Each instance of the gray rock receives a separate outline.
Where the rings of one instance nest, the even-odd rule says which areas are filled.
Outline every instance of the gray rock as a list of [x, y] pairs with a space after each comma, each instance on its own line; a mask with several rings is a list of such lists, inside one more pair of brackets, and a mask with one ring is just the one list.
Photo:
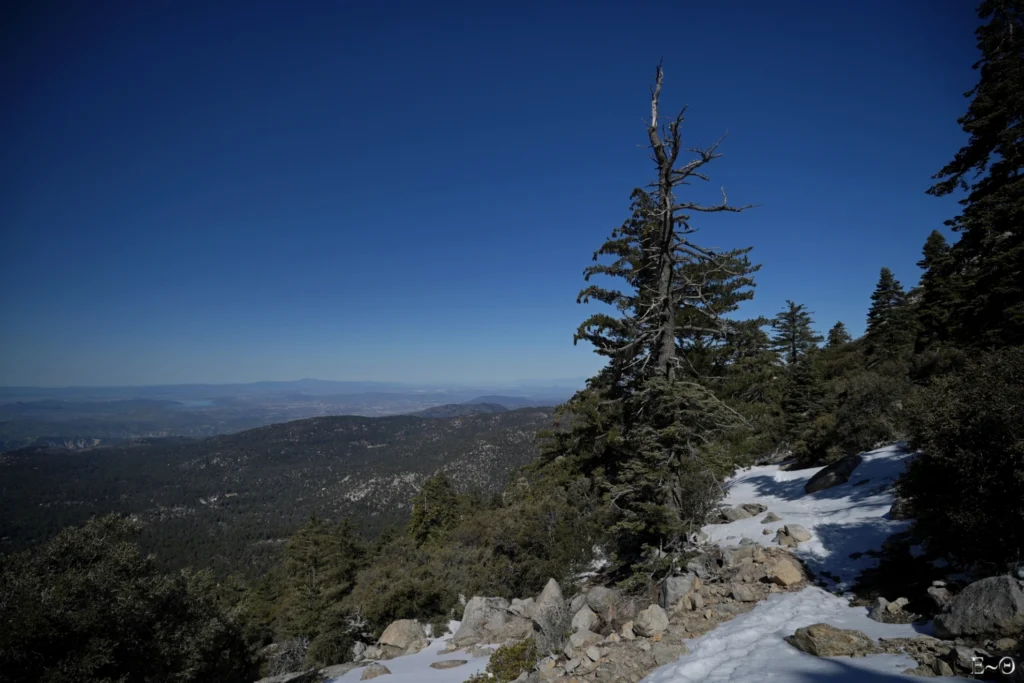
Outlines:
[[757, 602], [761, 597], [760, 591], [756, 589], [750, 584], [734, 584], [731, 589], [730, 593], [733, 598], [740, 602]]
[[535, 602], [532, 597], [524, 600], [518, 599], [513, 599], [510, 604], [509, 611], [517, 615], [528, 619], [532, 618]]
[[807, 529], [800, 525], [792, 524], [786, 524], [784, 528], [785, 533], [799, 543], [807, 541], [811, 539], [812, 535]]
[[770, 512], [762, 519], [761, 523], [764, 524], [775, 522], [782, 521], [780, 517], [774, 512]]
[[590, 660], [595, 662], [599, 661], [601, 656], [599, 648], [595, 646], [591, 646], [586, 649], [586, 655]]
[[615, 617], [615, 612], [617, 607], [621, 600], [620, 594], [615, 590], [602, 586], [593, 586], [586, 594], [586, 605], [605, 622], [610, 623]]
[[444, 670], [458, 667], [466, 664], [469, 660], [455, 659], [445, 660], [432, 662], [429, 666], [435, 669]]
[[860, 631], [839, 629], [828, 624], [819, 623], [806, 627], [797, 629], [794, 635], [784, 638], [788, 643], [797, 649], [816, 656], [825, 657], [847, 656], [851, 657], [864, 656], [881, 652], [879, 646], [869, 637]]
[[765, 557], [764, 552], [758, 545], [749, 545], [745, 546], [739, 546], [729, 547], [722, 549], [722, 559], [724, 568], [732, 568], [753, 562], [763, 561]]
[[717, 557], [710, 553], [702, 553], [686, 563], [685, 568], [688, 572], [696, 575], [702, 579], [707, 579], [717, 572], [719, 566]]
[[862, 463], [861, 455], [851, 455], [843, 458], [818, 472], [806, 483], [804, 489], [806, 493], [815, 493], [847, 482], [855, 469]]
[[665, 611], [658, 605], [651, 605], [646, 609], [641, 611], [634, 622], [633, 630], [637, 634], [646, 637], [651, 637], [664, 632], [669, 627], [669, 618]]
[[571, 615], [575, 615], [583, 606], [587, 605], [587, 597], [585, 593], [578, 593], [569, 601], [569, 610]]
[[392, 672], [384, 665], [374, 662], [364, 668], [360, 680], [370, 680], [383, 675], [390, 675]]
[[782, 529], [779, 529], [773, 541], [784, 547], [796, 547], [799, 543]]
[[509, 612], [510, 603], [502, 598], [484, 597], [475, 596], [467, 602], [459, 628], [450, 641], [456, 648], [479, 643], [502, 643], [509, 640], [521, 640], [529, 636], [533, 631], [532, 621]]
[[590, 647], [601, 643], [605, 638], [599, 634], [588, 631], [580, 631], [570, 635], [563, 648], [563, 652], [567, 658], [571, 659], [582, 655]]
[[584, 605], [572, 618], [571, 623], [572, 630], [575, 632], [582, 631], [595, 631], [600, 624], [601, 620], [588, 605]]
[[422, 626], [415, 620], [404, 619], [393, 622], [387, 627], [378, 640], [378, 644], [385, 652], [393, 657], [418, 652], [428, 645], [426, 634]]
[[688, 574], [683, 576], [668, 577], [662, 582], [659, 593], [659, 605], [665, 609], [670, 609], [673, 607], [688, 594], [700, 588], [702, 584], [700, 578], [695, 574]]
[[946, 611], [935, 618], [934, 623], [936, 635], [942, 638], [951, 640], [960, 637], [1018, 637], [1024, 629], [1024, 593], [1019, 582], [1008, 576], [996, 576], [970, 584], [951, 600]]
[[363, 655], [367, 647], [364, 643], [357, 641], [352, 645], [351, 649], [352, 655], [354, 660], [359, 660]]
[[739, 545], [742, 546], [756, 545], [756, 542], [754, 540], [747, 537], [744, 537], [739, 541]]
[[943, 610], [949, 605], [953, 598], [953, 596], [947, 588], [943, 586], [931, 586], [926, 591], [929, 598], [938, 610]]
[[539, 652], [545, 654], [557, 652], [562, 649], [565, 642], [566, 634], [570, 631], [572, 622], [567, 605], [557, 581], [551, 578], [536, 601], [533, 617], [533, 630]]

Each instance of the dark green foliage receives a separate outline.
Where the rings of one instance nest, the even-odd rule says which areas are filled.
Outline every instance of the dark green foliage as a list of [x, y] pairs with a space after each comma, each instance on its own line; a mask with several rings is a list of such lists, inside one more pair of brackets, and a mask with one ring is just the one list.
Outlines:
[[994, 571], [1004, 571], [1006, 562], [1020, 560], [1024, 543], [1024, 348], [1017, 347], [983, 355], [969, 362], [964, 370], [937, 379], [913, 401], [912, 414], [913, 443], [924, 451], [911, 463], [899, 486], [919, 516], [916, 525], [934, 551], [969, 564], [976, 562], [985, 563]]
[[798, 441], [821, 409], [822, 389], [816, 364], [809, 359], [797, 363], [791, 368], [786, 382], [782, 400], [782, 408], [785, 419], [785, 436], [792, 443]]
[[923, 258], [916, 264], [924, 270], [919, 286], [919, 300], [916, 307], [917, 338], [915, 342], [915, 351], [920, 353], [950, 339], [951, 335], [949, 317], [952, 310], [956, 308], [957, 293], [955, 289], [951, 250], [944, 236], [939, 231], [933, 231], [929, 236], [923, 249]]
[[154, 565], [129, 538], [138, 530], [137, 524], [121, 517], [110, 516], [88, 522], [83, 528], [67, 528], [47, 544], [28, 554], [0, 556], [0, 679], [13, 682], [116, 681], [165, 681], [173, 683], [220, 681], [250, 682], [257, 673], [239, 627], [217, 606], [213, 580], [208, 573], [159, 574]]
[[499, 647], [491, 656], [483, 675], [478, 674], [468, 679], [467, 683], [476, 683], [484, 681], [493, 681], [497, 683], [509, 683], [516, 680], [524, 672], [529, 673], [533, 671], [540, 658], [537, 650], [536, 643], [533, 639], [528, 639], [518, 643]]
[[906, 294], [901, 284], [895, 278], [889, 268], [883, 267], [875, 290], [872, 294], [865, 336], [865, 352], [870, 359], [881, 361], [904, 358], [909, 354], [914, 336], [913, 321]]
[[774, 331], [773, 343], [787, 365], [792, 365], [798, 362], [822, 341], [822, 337], [813, 330], [811, 313], [806, 310], [805, 306], [787, 300], [785, 309], [776, 315], [771, 324]]
[[826, 348], [832, 348], [850, 343], [852, 339], [843, 322], [839, 321], [830, 329], [827, 335]]
[[408, 532], [413, 540], [419, 545], [441, 538], [459, 521], [465, 511], [466, 503], [443, 473], [438, 473], [426, 481], [413, 499], [411, 516], [408, 526]]
[[978, 8], [979, 17], [986, 22], [976, 30], [977, 44], [982, 56], [974, 68], [980, 72], [979, 82], [966, 96], [971, 100], [966, 114], [958, 120], [970, 140], [934, 178], [937, 182], [928, 192], [938, 197], [965, 190], [961, 213], [946, 223], [961, 236], [952, 249], [952, 258], [936, 270], [942, 278], [952, 278], [957, 295], [948, 319], [950, 331], [959, 345], [987, 347], [1024, 344], [1024, 250], [1024, 136], [1020, 135], [1024, 110], [1024, 4], [1019, 0], [985, 0]]

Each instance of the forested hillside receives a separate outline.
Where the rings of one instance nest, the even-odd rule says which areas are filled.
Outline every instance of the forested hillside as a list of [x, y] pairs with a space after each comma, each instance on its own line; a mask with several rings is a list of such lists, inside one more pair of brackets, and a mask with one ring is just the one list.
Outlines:
[[408, 517], [410, 500], [425, 479], [437, 472], [446, 472], [458, 490], [488, 494], [501, 490], [511, 471], [536, 457], [535, 433], [552, 422], [551, 410], [543, 407], [441, 420], [402, 416], [375, 418], [347, 416], [302, 420], [199, 441], [171, 440], [105, 448], [78, 453], [59, 449], [29, 449], [0, 455], [0, 535], [7, 551], [45, 540], [69, 524], [79, 524], [93, 516], [114, 512], [136, 515], [145, 524], [143, 542], [168, 567], [194, 566], [253, 571], [313, 514], [331, 518], [350, 515], [363, 533], [371, 535]]

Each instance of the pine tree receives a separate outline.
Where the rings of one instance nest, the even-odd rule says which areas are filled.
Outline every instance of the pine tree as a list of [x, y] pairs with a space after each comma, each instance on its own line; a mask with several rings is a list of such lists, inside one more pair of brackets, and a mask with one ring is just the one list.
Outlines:
[[872, 303], [868, 313], [867, 328], [865, 335], [866, 349], [868, 356], [877, 359], [896, 359], [905, 355], [909, 352], [914, 333], [905, 290], [888, 267], [883, 267], [875, 290], [871, 296]]
[[822, 388], [814, 363], [805, 358], [793, 366], [787, 380], [782, 402], [782, 407], [785, 418], [785, 435], [790, 445], [801, 439], [820, 407]]
[[923, 258], [916, 264], [924, 270], [919, 286], [920, 294], [916, 309], [917, 335], [915, 350], [919, 352], [938, 343], [948, 340], [951, 336], [949, 316], [956, 305], [956, 286], [954, 282], [953, 261], [950, 247], [944, 236], [939, 231], [932, 231], [923, 247]]
[[828, 332], [826, 344], [826, 348], [835, 348], [851, 342], [852, 338], [845, 326], [843, 322], [839, 321]]
[[966, 114], [958, 121], [970, 138], [950, 162], [933, 177], [938, 181], [928, 192], [938, 197], [962, 190], [967, 191], [960, 214], [946, 223], [962, 236], [953, 247], [953, 268], [963, 287], [950, 315], [949, 326], [960, 344], [990, 346], [1024, 344], [1024, 222], [1024, 135], [1020, 134], [1024, 119], [1024, 0], [984, 0], [977, 11], [984, 24], [976, 30], [977, 44], [983, 56], [973, 67], [981, 73], [977, 85], [965, 95], [971, 100]]
[[774, 331], [773, 341], [786, 364], [791, 366], [799, 362], [811, 349], [816, 348], [817, 344], [822, 341], [822, 337], [813, 330], [811, 313], [807, 311], [804, 305], [787, 300], [785, 309], [774, 317], [771, 324]]
[[426, 481], [413, 500], [412, 512], [408, 527], [409, 536], [419, 545], [438, 539], [458, 522], [461, 516], [463, 504], [461, 499], [444, 473], [438, 473]]

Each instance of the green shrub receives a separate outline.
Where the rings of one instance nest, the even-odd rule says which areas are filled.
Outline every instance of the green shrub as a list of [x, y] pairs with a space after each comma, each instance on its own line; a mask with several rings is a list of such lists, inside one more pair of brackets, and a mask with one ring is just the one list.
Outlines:
[[539, 660], [539, 656], [535, 641], [531, 638], [512, 645], [501, 646], [492, 655], [486, 668], [486, 674], [477, 674], [470, 678], [466, 683], [478, 683], [484, 681], [492, 681], [496, 683], [508, 683], [515, 680], [524, 672], [531, 673]]
[[986, 564], [994, 571], [1005, 569], [1004, 563], [1019, 560], [1024, 546], [1024, 347], [991, 353], [969, 362], [964, 370], [935, 380], [915, 398], [911, 405], [912, 443], [923, 452], [910, 463], [899, 487], [919, 516], [916, 525], [931, 549], [967, 564], [978, 562]]
[[869, 450], [881, 444], [901, 440], [906, 437], [906, 417], [902, 408], [911, 388], [905, 369], [898, 367], [889, 367], [857, 374], [851, 377], [840, 395], [838, 408], [836, 412], [835, 445], [849, 453]]

